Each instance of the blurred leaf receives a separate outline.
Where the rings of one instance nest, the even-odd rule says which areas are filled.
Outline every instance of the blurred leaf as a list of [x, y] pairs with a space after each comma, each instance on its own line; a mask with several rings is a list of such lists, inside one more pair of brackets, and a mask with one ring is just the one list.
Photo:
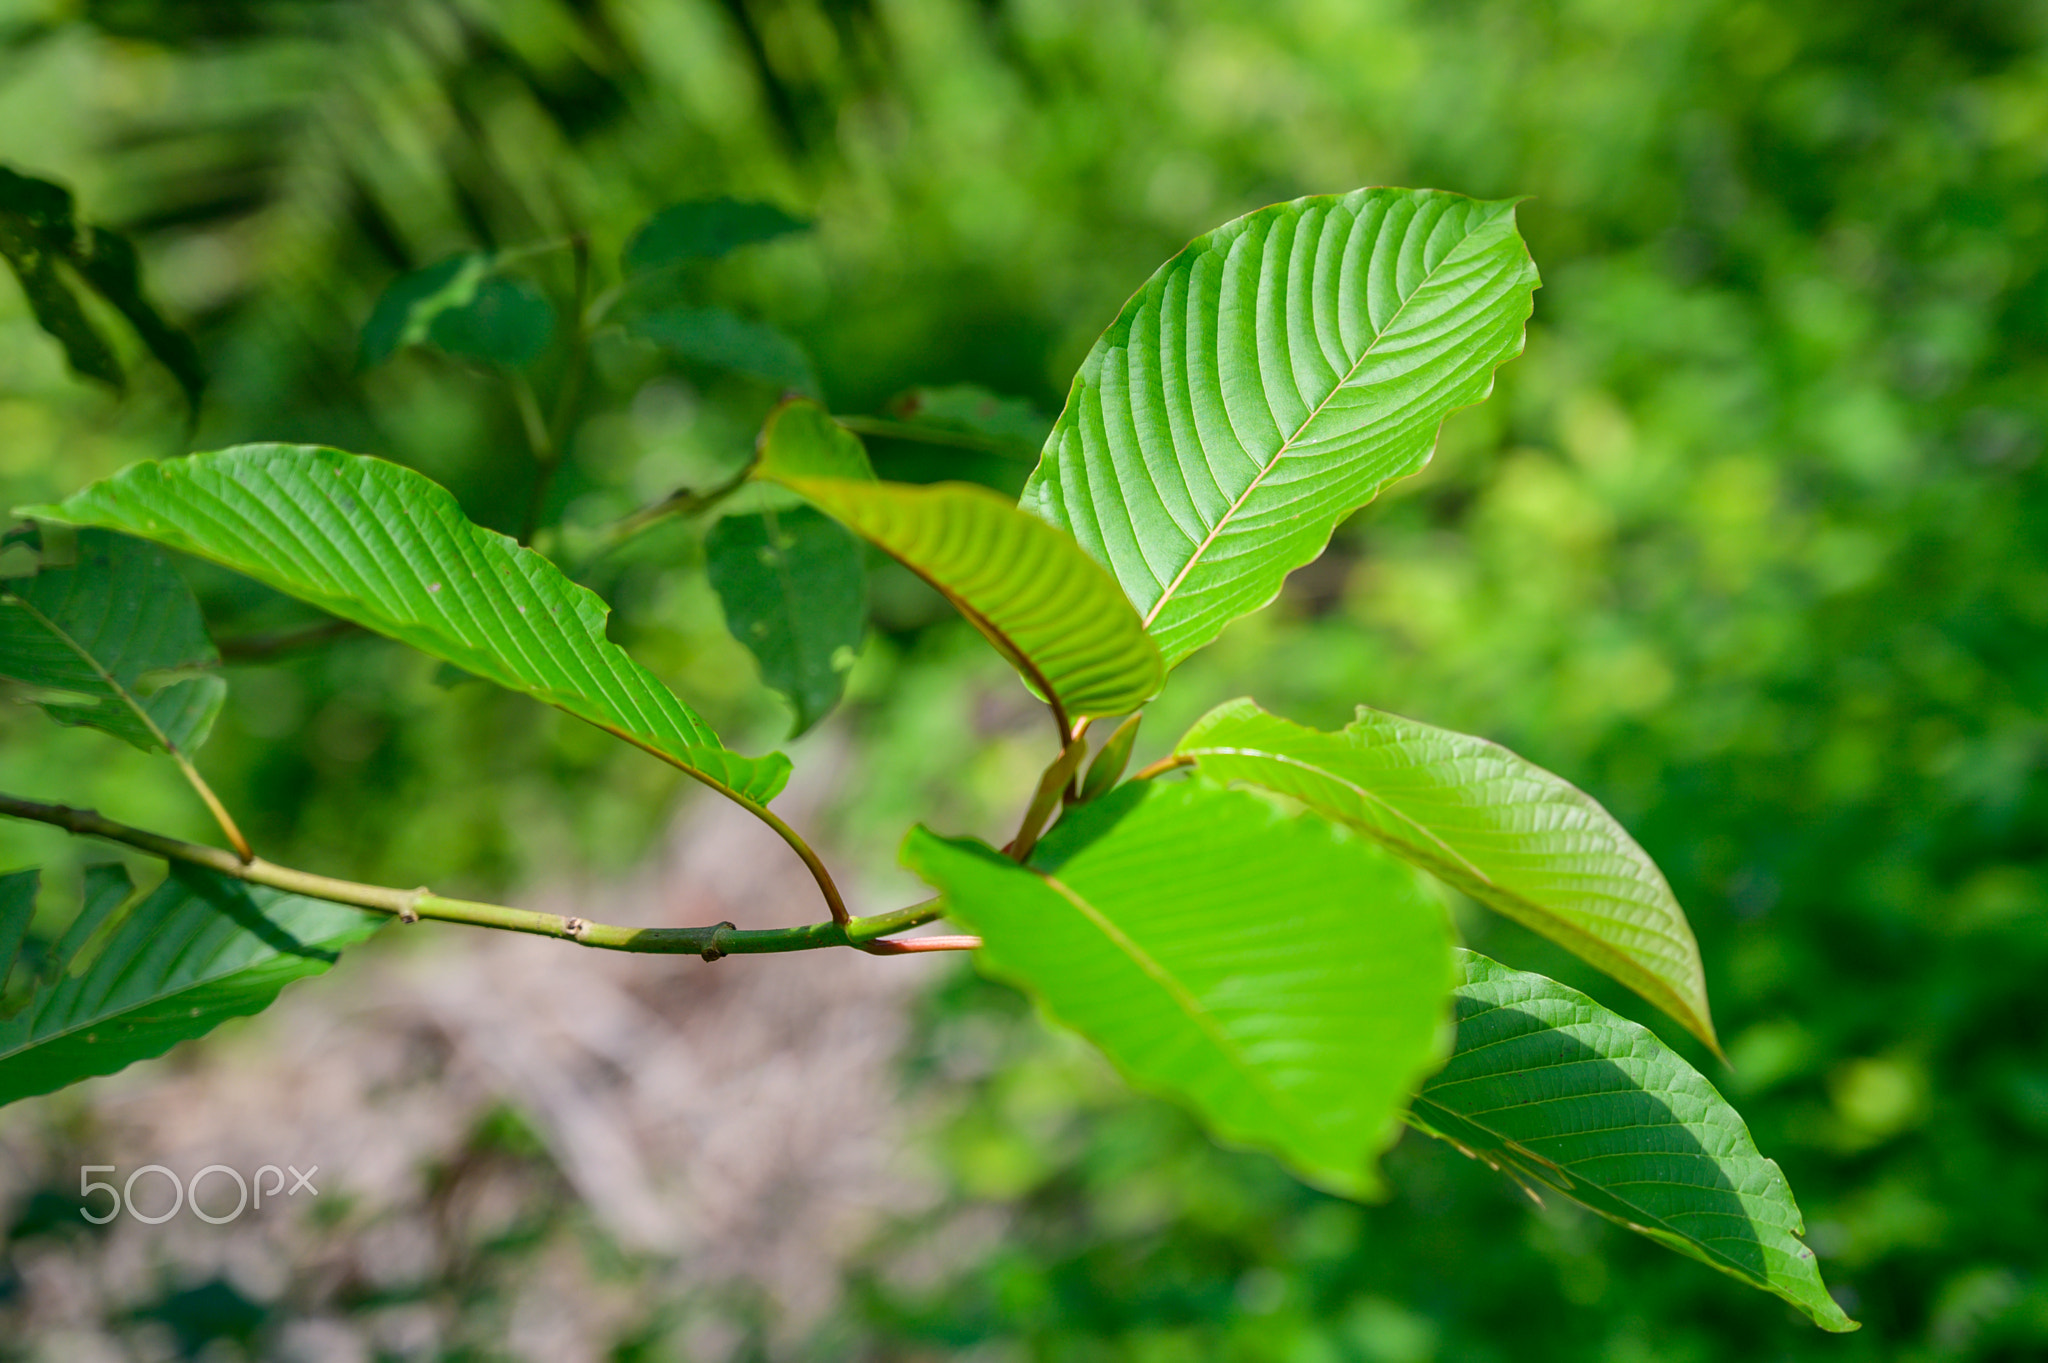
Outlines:
[[430, 343], [449, 354], [521, 370], [543, 354], [554, 331], [555, 308], [538, 288], [522, 278], [497, 273], [498, 257], [470, 251], [396, 278], [380, 297], [361, 333], [359, 363], [365, 368], [378, 364], [404, 346]]
[[57, 266], [62, 259], [131, 323], [147, 349], [177, 380], [190, 406], [196, 411], [207, 379], [191, 338], [167, 324], [143, 292], [140, 268], [134, 248], [125, 238], [102, 227], [78, 223], [70, 191], [54, 183], [24, 176], [0, 165], [0, 249], [20, 281], [39, 325], [60, 342], [74, 371], [121, 388], [125, 377], [117, 358], [88, 318]]
[[838, 422], [814, 401], [793, 398], [780, 404], [766, 419], [759, 440], [759, 460], [752, 476], [778, 481], [794, 478], [828, 478], [874, 482], [875, 475], [861, 440]]
[[810, 360], [798, 343], [775, 328], [717, 307], [666, 309], [634, 315], [625, 324], [629, 333], [660, 347], [681, 361], [748, 376], [781, 390], [818, 398], [821, 390]]
[[632, 237], [623, 254], [623, 266], [628, 276], [642, 274], [686, 261], [718, 258], [739, 247], [810, 229], [810, 223], [768, 203], [721, 198], [681, 202], [659, 211]]
[[788, 475], [772, 461], [755, 473], [792, 489], [897, 559], [944, 595], [1061, 715], [1061, 724], [1082, 715], [1121, 714], [1137, 707], [1159, 690], [1164, 675], [1157, 652], [1116, 583], [1066, 536], [979, 486], [955, 483], [922, 486]]
[[[175, 864], [165, 882], [126, 913], [103, 945], [82, 968], [68, 960], [62, 973], [38, 986], [23, 1008], [0, 1023], [0, 1104], [51, 1091], [162, 1054], [178, 1042], [204, 1034], [229, 1018], [261, 1011], [289, 981], [325, 971], [341, 949], [366, 939], [383, 920], [356, 909], [248, 885], [199, 868]], [[120, 885], [110, 876], [100, 877], [94, 888], [104, 897], [125, 885], [125, 872]]]
[[788, 777], [788, 762], [778, 753], [754, 760], [732, 753], [688, 706], [605, 636], [606, 605], [596, 595], [566, 579], [548, 560], [504, 536], [472, 525], [449, 494], [424, 476], [392, 463], [316, 446], [250, 445], [161, 463], [141, 462], [74, 495], [61, 505], [19, 512], [43, 520], [119, 530], [212, 560], [291, 595], [565, 711], [652, 753], [716, 788], [761, 804], [775, 796]]
[[1266, 713], [1246, 698], [1219, 705], [1190, 729], [1174, 750], [1219, 780], [1248, 782], [1302, 801], [1322, 814], [1346, 822], [1469, 895], [1573, 951], [1663, 1008], [1718, 1053], [1697, 941], [1664, 876], [1632, 837], [1590, 796], [1496, 744], [1359, 707], [1357, 720], [1338, 734], [1318, 732]]
[[1035, 457], [1042, 449], [1054, 423], [1025, 399], [1002, 396], [978, 385], [962, 384], [949, 386], [911, 389], [889, 403], [888, 416], [907, 425], [966, 436], [988, 448]]
[[1744, 1122], [1705, 1078], [1650, 1033], [1564, 985], [1459, 950], [1464, 982], [1456, 993], [1457, 1041], [1453, 1057], [1416, 1097], [1411, 1122], [1518, 1178], [1555, 1188], [1610, 1219], [1796, 1305], [1822, 1327], [1836, 1332], [1856, 1329], [1823, 1286], [1813, 1252], [1799, 1241], [1804, 1223], [1780, 1168], [1760, 1155]]
[[41, 978], [49, 983], [61, 980], [69, 973], [71, 966], [121, 907], [134, 896], [134, 883], [125, 866], [118, 863], [101, 863], [86, 867], [83, 879], [83, 892], [79, 910], [53, 945], [42, 963]]
[[840, 525], [810, 507], [724, 517], [715, 525], [706, 540], [706, 570], [723, 606], [729, 630], [758, 659], [764, 683], [788, 699], [796, 715], [794, 734], [805, 732], [837, 704], [866, 633], [866, 586], [862, 545]]
[[34, 914], [40, 879], [39, 873], [32, 869], [0, 875], [0, 1000], [4, 1000], [9, 979]]
[[175, 677], [179, 673], [218, 666], [219, 658], [189, 589], [160, 548], [119, 535], [93, 530], [77, 535], [77, 563], [63, 568], [44, 567], [34, 577], [9, 579], [0, 589], [0, 675], [56, 695], [38, 698], [44, 710], [61, 723], [97, 728], [146, 751], [194, 751], [205, 741], [225, 696], [225, 682], [216, 675]]
[[1308, 198], [1259, 210], [1197, 239], [1153, 275], [1089, 352], [1020, 504], [1071, 534], [1124, 585], [1171, 666], [1276, 595], [1287, 573], [1319, 556], [1338, 520], [1373, 498], [1381, 486], [1424, 465], [1446, 414], [1488, 396], [1495, 367], [1520, 351], [1538, 275], [1514, 226], [1513, 201], [1483, 202], [1435, 191], [1364, 189], [1339, 197]]
[[916, 828], [904, 846], [904, 862], [943, 893], [947, 913], [983, 936], [983, 969], [1032, 993], [1050, 1016], [1101, 1046], [1135, 1086], [1185, 1102], [1222, 1141], [1269, 1151], [1318, 1187], [1361, 1198], [1381, 1191], [1374, 1158], [1393, 1140], [1407, 1096], [1442, 1056], [1446, 1002], [1453, 979], [1447, 916], [1397, 861], [1311, 816], [1289, 818], [1256, 797], [1191, 783], [1144, 782], [1071, 812], [1041, 843], [1027, 870], [973, 840], [947, 840]]

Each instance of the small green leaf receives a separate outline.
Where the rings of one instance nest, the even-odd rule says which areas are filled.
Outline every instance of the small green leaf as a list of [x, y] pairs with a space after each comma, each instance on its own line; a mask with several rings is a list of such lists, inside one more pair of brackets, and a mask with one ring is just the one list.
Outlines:
[[1288, 572], [1318, 557], [1339, 520], [1427, 461], [1444, 416], [1488, 396], [1496, 367], [1519, 352], [1538, 276], [1514, 224], [1514, 205], [1437, 192], [1377, 188], [1281, 204], [1247, 215], [1195, 240], [1140, 289], [1089, 353], [1022, 497], [1023, 507], [1069, 531], [1124, 586], [1171, 666], [1276, 594]]
[[9, 981], [34, 914], [40, 879], [39, 871], [31, 869], [0, 875], [0, 1002], [5, 1000]]
[[1053, 422], [1025, 399], [1003, 396], [977, 385], [963, 384], [949, 386], [911, 389], [889, 403], [888, 416], [907, 425], [966, 437], [977, 445], [999, 452], [1034, 457], [1044, 445]]
[[706, 541], [706, 572], [723, 605], [729, 630], [758, 659], [764, 683], [787, 699], [796, 714], [794, 735], [806, 731], [837, 704], [866, 633], [866, 589], [862, 545], [840, 525], [813, 509], [801, 506], [758, 514], [727, 516], [714, 526]]
[[1357, 721], [1338, 734], [1321, 733], [1268, 714], [1246, 698], [1217, 707], [1190, 729], [1175, 749], [1218, 780], [1247, 782], [1300, 800], [1326, 816], [1346, 822], [1483, 903], [1566, 947], [1657, 1004], [1718, 1053], [1696, 939], [1664, 877], [1646, 853], [1600, 805], [1575, 787], [1493, 743], [1360, 707]]
[[378, 364], [404, 346], [430, 343], [446, 353], [515, 369], [528, 367], [545, 351], [554, 331], [555, 311], [545, 294], [527, 280], [498, 273], [499, 258], [485, 253], [466, 252], [397, 278], [386, 288], [365, 325], [360, 339], [359, 364], [366, 368]]
[[811, 224], [771, 204], [722, 197], [678, 203], [659, 211], [634, 235], [623, 253], [623, 266], [628, 276], [642, 274], [686, 261], [718, 258], [736, 248], [807, 230]]
[[95, 226], [86, 228], [70, 260], [83, 278], [126, 318], [148, 350], [178, 382], [190, 407], [197, 412], [208, 377], [192, 337], [168, 324], [144, 292], [139, 261], [130, 241], [106, 229]]
[[741, 317], [720, 307], [666, 309], [633, 315], [625, 324], [629, 333], [658, 346], [683, 362], [740, 374], [779, 389], [817, 398], [821, 390], [810, 360], [799, 344], [772, 326]]
[[1395, 1137], [1405, 1101], [1444, 1053], [1447, 996], [1454, 981], [1447, 917], [1407, 870], [1371, 846], [1313, 817], [1285, 817], [1261, 799], [1192, 783], [1146, 782], [1071, 812], [1041, 843], [1027, 870], [978, 843], [913, 830], [903, 850], [906, 864], [943, 893], [947, 914], [981, 934], [983, 969], [1032, 993], [1051, 1017], [1099, 1045], [1137, 1087], [1185, 1102], [1220, 1140], [1271, 1152], [1316, 1185], [1354, 1197], [1380, 1191], [1374, 1160]]
[[874, 482], [875, 473], [860, 439], [832, 418], [819, 403], [800, 398], [783, 401], [769, 414], [758, 440], [759, 459], [752, 476], [781, 482], [791, 478], [829, 478]]
[[[49, 1091], [162, 1054], [177, 1042], [204, 1034], [231, 1017], [260, 1012], [289, 981], [325, 971], [341, 950], [366, 938], [383, 920], [352, 908], [247, 885], [199, 868], [175, 864], [168, 879], [120, 918], [96, 953], [39, 984], [22, 1008], [0, 1023], [0, 1105]], [[101, 877], [95, 889], [103, 896], [118, 887], [112, 877]]]
[[1412, 1123], [1523, 1181], [1545, 1183], [1624, 1226], [1790, 1302], [1830, 1332], [1856, 1329], [1822, 1284], [1813, 1252], [1800, 1242], [1804, 1223], [1780, 1167], [1760, 1155], [1743, 1121], [1706, 1079], [1649, 1032], [1562, 984], [1459, 950], [1464, 983], [1457, 991], [1457, 1041], [1449, 1064], [1424, 1086], [1412, 1109]]
[[72, 701], [42, 700], [43, 709], [61, 723], [97, 728], [147, 751], [194, 751], [204, 742], [226, 693], [219, 676], [188, 674], [218, 665], [218, 656], [191, 593], [160, 548], [122, 536], [95, 530], [78, 535], [75, 564], [0, 583], [0, 675]]
[[1055, 708], [1063, 726], [1078, 716], [1120, 714], [1135, 709], [1157, 691], [1165, 676], [1156, 650], [1117, 585], [1066, 536], [982, 487], [959, 483], [913, 486], [840, 478], [791, 476], [778, 459], [767, 460], [755, 473], [797, 492], [905, 565], [943, 593]]
[[1086, 803], [1099, 798], [1113, 788], [1121, 778], [1127, 766], [1143, 714], [1137, 713], [1130, 716], [1112, 732], [1091, 764], [1079, 793], [1079, 802]]
[[606, 606], [595, 594], [571, 582], [543, 556], [467, 521], [453, 497], [424, 476], [392, 463], [315, 446], [251, 445], [169, 461], [138, 463], [56, 505], [17, 512], [43, 521], [116, 530], [203, 557], [514, 691], [523, 692], [614, 734], [732, 796], [763, 805], [783, 787], [790, 766], [781, 754], [749, 759], [725, 749], [708, 725], [649, 672], [605, 637]]

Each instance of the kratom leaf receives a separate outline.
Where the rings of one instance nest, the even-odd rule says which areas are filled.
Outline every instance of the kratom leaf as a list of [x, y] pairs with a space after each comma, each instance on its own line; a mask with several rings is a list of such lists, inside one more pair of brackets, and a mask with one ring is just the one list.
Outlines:
[[837, 704], [866, 633], [866, 584], [862, 545], [838, 524], [812, 508], [801, 507], [721, 518], [706, 539], [706, 572], [721, 601], [730, 631], [758, 659], [764, 683], [787, 699], [796, 715], [794, 735], [806, 731]]
[[688, 260], [715, 259], [736, 248], [807, 230], [811, 224], [771, 204], [722, 197], [678, 203], [659, 211], [633, 236], [624, 251], [622, 262], [628, 276], [646, 273]]
[[84, 312], [56, 262], [62, 260], [129, 321], [148, 350], [172, 373], [195, 412], [205, 385], [205, 373], [192, 339], [166, 323], [143, 291], [139, 264], [133, 246], [123, 237], [105, 228], [77, 222], [70, 192], [55, 183], [27, 177], [0, 166], [0, 248], [21, 283], [39, 325], [60, 342], [74, 371], [121, 388], [125, 378], [119, 361]]
[[168, 879], [123, 915], [90, 959], [39, 985], [21, 1009], [0, 1023], [0, 1104], [47, 1092], [162, 1054], [179, 1041], [202, 1035], [229, 1018], [261, 1011], [292, 980], [323, 972], [342, 949], [366, 938], [383, 920], [352, 908], [251, 886], [199, 868], [175, 864]]
[[510, 689], [529, 694], [663, 758], [705, 783], [758, 804], [773, 798], [788, 777], [788, 761], [778, 753], [752, 760], [726, 750], [708, 726], [650, 673], [605, 637], [606, 606], [540, 555], [467, 520], [451, 495], [423, 475], [384, 461], [316, 446], [252, 445], [170, 461], [138, 463], [56, 505], [17, 512], [40, 520], [116, 530], [206, 558]]
[[943, 593], [1055, 708], [1063, 729], [1077, 716], [1119, 714], [1134, 709], [1157, 692], [1164, 675], [1156, 649], [1114, 581], [1066, 536], [980, 486], [956, 483], [916, 486], [847, 479], [791, 476], [769, 460], [755, 474], [787, 486], [897, 559]]
[[38, 871], [27, 870], [0, 875], [0, 1001], [5, 999], [10, 976], [19, 959], [21, 949], [34, 914], [40, 879]]
[[1519, 352], [1537, 276], [1513, 221], [1513, 205], [1430, 191], [1367, 189], [1336, 197], [1307, 198], [1253, 212], [1193, 241], [1134, 296], [1087, 356], [1022, 498], [1022, 506], [1070, 532], [1114, 574], [1149, 626], [1169, 667], [1277, 594], [1286, 573], [1319, 555], [1338, 520], [1426, 462], [1443, 417], [1488, 395], [1495, 367]]
[[875, 473], [860, 439], [838, 423], [818, 403], [800, 398], [783, 401], [769, 414], [758, 440], [758, 458], [752, 476], [775, 481], [810, 477], [874, 481]]
[[1251, 783], [1300, 800], [1326, 816], [1346, 822], [1487, 905], [1571, 950], [1660, 1006], [1718, 1052], [1697, 943], [1682, 909], [1653, 861], [1597, 801], [1497, 744], [1360, 707], [1356, 722], [1337, 734], [1312, 730], [1266, 713], [1246, 698], [1220, 705], [1191, 728], [1175, 749], [1216, 779]]
[[1040, 844], [1027, 870], [973, 840], [948, 840], [916, 828], [904, 846], [904, 863], [942, 892], [947, 915], [982, 935], [981, 967], [1034, 995], [1050, 1016], [1101, 1046], [1135, 1086], [1185, 1102], [1220, 1140], [1272, 1152], [1307, 1180], [1338, 1193], [1365, 1197], [1381, 1189], [1374, 1161], [1395, 1135], [1407, 1097], [1443, 1055], [1448, 994], [1454, 980], [1447, 917], [1408, 871], [1379, 850], [1311, 816], [1286, 817], [1256, 796], [1188, 783], [1142, 782], [1071, 812]]
[[119, 909], [129, 902], [134, 894], [134, 883], [125, 867], [117, 863], [102, 863], [86, 867], [83, 879], [83, 894], [79, 911], [47, 953], [40, 974], [45, 981], [52, 982], [63, 979], [84, 948], [98, 936], [100, 931]]
[[95, 530], [78, 534], [76, 562], [66, 567], [43, 566], [35, 576], [0, 581], [0, 674], [42, 691], [41, 707], [61, 723], [94, 727], [148, 751], [169, 749], [191, 753], [204, 742], [223, 700], [226, 685], [217, 675], [180, 675], [216, 666], [219, 658], [190, 592], [160, 548], [118, 535]]
[[1456, 995], [1457, 1035], [1454, 1056], [1416, 1097], [1410, 1121], [1521, 1180], [1548, 1185], [1621, 1224], [1790, 1302], [1830, 1332], [1856, 1329], [1822, 1284], [1813, 1252], [1800, 1242], [1804, 1223], [1779, 1166], [1760, 1155], [1742, 1119], [1705, 1078], [1648, 1032], [1562, 984], [1459, 950], [1464, 981]]
[[962, 436], [979, 447], [1024, 456], [1035, 456], [1044, 444], [1053, 423], [1026, 400], [1003, 396], [977, 385], [961, 384], [952, 386], [911, 389], [889, 403], [888, 416], [905, 425]]
[[1114, 788], [1126, 769], [1143, 713], [1130, 715], [1106, 740], [1090, 766], [1079, 792], [1079, 802], [1093, 801]]
[[503, 259], [487, 253], [466, 252], [397, 278], [386, 289], [366, 322], [360, 339], [359, 364], [366, 368], [381, 362], [404, 346], [430, 343], [447, 353], [516, 369], [526, 368], [545, 351], [554, 331], [555, 308], [538, 288], [524, 279], [499, 273]]
[[629, 333], [658, 346], [684, 362], [748, 376], [782, 390], [817, 397], [821, 390], [810, 360], [798, 343], [772, 326], [741, 317], [720, 307], [663, 309], [634, 315], [625, 324]]

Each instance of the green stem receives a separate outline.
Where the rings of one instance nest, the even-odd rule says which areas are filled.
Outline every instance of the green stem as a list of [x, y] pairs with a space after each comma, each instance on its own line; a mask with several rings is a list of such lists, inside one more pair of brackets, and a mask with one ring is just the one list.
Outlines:
[[894, 943], [883, 938], [942, 917], [943, 907], [937, 899], [880, 915], [768, 930], [741, 930], [728, 923], [693, 928], [635, 928], [594, 922], [586, 919], [439, 896], [424, 888], [410, 890], [357, 883], [280, 866], [258, 858], [245, 863], [230, 852], [117, 823], [93, 811], [40, 803], [0, 794], [0, 815], [50, 824], [78, 836], [93, 837], [131, 847], [159, 858], [199, 866], [245, 882], [397, 916], [407, 922], [428, 919], [571, 940], [593, 948], [640, 953], [695, 954], [709, 959], [738, 954], [764, 954], [848, 946], [879, 955], [916, 951], [972, 949], [980, 940], [967, 937], [934, 937]]
[[1018, 445], [988, 437], [880, 417], [835, 414], [833, 419], [847, 429], [859, 434], [975, 450], [988, 453], [1021, 458], [1025, 455]]

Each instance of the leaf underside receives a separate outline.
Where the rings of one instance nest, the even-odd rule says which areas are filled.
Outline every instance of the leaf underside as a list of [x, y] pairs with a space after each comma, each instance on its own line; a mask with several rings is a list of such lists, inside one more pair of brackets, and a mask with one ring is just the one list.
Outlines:
[[1266, 713], [1246, 698], [1222, 704], [1194, 725], [1175, 748], [1217, 780], [1246, 782], [1289, 796], [1368, 835], [1481, 902], [1573, 951], [1663, 1008], [1709, 1046], [1717, 1048], [1697, 941], [1662, 872], [1626, 831], [1589, 795], [1494, 743], [1360, 707], [1357, 721], [1339, 733], [1322, 733]]
[[429, 479], [400, 465], [320, 447], [252, 445], [170, 461], [138, 463], [56, 505], [18, 512], [42, 521], [115, 530], [206, 558], [515, 691], [523, 692], [630, 741], [716, 788], [763, 805], [781, 789], [790, 767], [780, 754], [748, 759], [725, 749], [708, 725], [649, 672], [605, 637], [606, 606], [595, 594], [569, 581], [545, 557], [466, 520], [452, 496]]
[[721, 518], [706, 538], [706, 572], [720, 599], [730, 632], [755, 655], [765, 684], [786, 698], [796, 714], [794, 734], [805, 732], [837, 704], [866, 632], [866, 585], [862, 545], [839, 524], [808, 506]]
[[1065, 535], [981, 486], [959, 483], [915, 486], [834, 478], [793, 477], [767, 469], [761, 474], [790, 488], [910, 568], [946, 596], [1065, 718], [1126, 713], [1152, 697], [1165, 679], [1160, 656], [1116, 583]]
[[203, 743], [224, 698], [226, 684], [216, 675], [189, 676], [157, 685], [164, 675], [217, 665], [218, 657], [192, 595], [163, 552], [152, 544], [92, 529], [77, 536], [77, 562], [61, 567], [44, 566], [34, 577], [0, 583], [0, 675], [66, 698], [70, 703], [42, 700], [43, 709], [61, 723], [94, 727], [147, 751], [161, 751], [166, 743], [189, 754]]
[[904, 862], [944, 894], [947, 914], [983, 935], [982, 968], [1034, 994], [1049, 1015], [1099, 1045], [1136, 1086], [1185, 1102], [1221, 1140], [1271, 1152], [1312, 1183], [1350, 1196], [1373, 1196], [1380, 1188], [1374, 1159], [1394, 1138], [1407, 1097], [1443, 1054], [1447, 994], [1453, 979], [1447, 919], [1407, 870], [1378, 850], [1312, 817], [1287, 818], [1259, 798], [1193, 783], [1144, 782], [1073, 811], [1046, 837], [1026, 870], [972, 840], [947, 840], [917, 828], [905, 844]]
[[1791, 1303], [1831, 1332], [1857, 1329], [1827, 1293], [1811, 1250], [1799, 1241], [1804, 1223], [1780, 1168], [1759, 1153], [1742, 1119], [1704, 1077], [1650, 1033], [1564, 985], [1459, 950], [1464, 982], [1456, 993], [1457, 1037], [1453, 1058], [1421, 1089], [1410, 1122], [1521, 1179], [1550, 1186], [1617, 1222]]
[[[206, 1033], [229, 1018], [261, 1011], [289, 981], [325, 971], [341, 949], [363, 940], [383, 919], [348, 907], [243, 884], [203, 869], [179, 865], [162, 885], [127, 909], [84, 965], [65, 960], [0, 1027], [0, 1104], [46, 1092], [162, 1054], [176, 1043]], [[115, 870], [88, 881], [88, 897], [129, 899], [125, 874]]]
[[1272, 600], [1287, 573], [1319, 555], [1339, 519], [1427, 461], [1443, 417], [1488, 395], [1495, 367], [1519, 352], [1538, 275], [1514, 226], [1512, 202], [1483, 202], [1436, 191], [1365, 189], [1341, 196], [1306, 198], [1254, 212], [1199, 238], [1168, 263], [1132, 298], [1086, 358], [1022, 499], [1023, 507], [1067, 530], [1115, 576], [1150, 628], [1169, 667], [1217, 635], [1226, 624]]

